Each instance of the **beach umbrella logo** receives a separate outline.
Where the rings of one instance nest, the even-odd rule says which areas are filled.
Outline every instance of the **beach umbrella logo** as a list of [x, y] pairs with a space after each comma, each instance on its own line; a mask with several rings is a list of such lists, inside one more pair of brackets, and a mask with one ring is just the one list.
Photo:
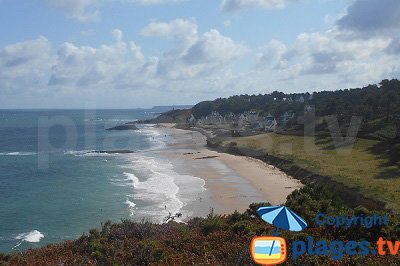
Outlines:
[[267, 207], [261, 207], [257, 209], [257, 213], [264, 221], [281, 229], [292, 231], [300, 231], [304, 230], [307, 226], [306, 221], [287, 207], [283, 206], [269, 206]]

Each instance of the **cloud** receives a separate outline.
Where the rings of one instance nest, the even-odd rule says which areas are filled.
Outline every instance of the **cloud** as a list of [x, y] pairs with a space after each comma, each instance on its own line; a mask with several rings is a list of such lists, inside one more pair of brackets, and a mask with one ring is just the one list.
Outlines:
[[39, 38], [35, 39], [8, 45], [0, 49], [0, 86], [2, 89], [11, 93], [16, 93], [25, 90], [29, 90], [35, 88], [38, 90], [45, 84], [45, 81], [49, 74], [52, 65], [55, 61], [55, 57], [52, 53], [52, 48], [50, 42], [44, 37], [40, 36]]
[[220, 8], [223, 12], [227, 12], [236, 11], [249, 8], [283, 8], [289, 3], [294, 2], [298, 2], [301, 0], [223, 0], [221, 3]]
[[398, 0], [382, 0], [378, 1], [374, 0], [356, 0], [347, 8], [347, 13], [336, 22], [337, 26], [342, 30], [347, 30], [370, 35], [371, 33], [378, 34], [385, 34], [394, 30], [399, 31], [400, 29], [400, 6]]
[[290, 58], [289, 61], [294, 62], [300, 62], [301, 67], [300, 74], [332, 74], [340, 72], [352, 72], [357, 69], [361, 64], [364, 67], [366, 63], [371, 63], [382, 55], [390, 43], [390, 39], [378, 37], [367, 40], [357, 39], [348, 39], [342, 32], [335, 30], [331, 30], [324, 33], [300, 34], [297, 38], [293, 52], [295, 54], [294, 58]]
[[247, 51], [244, 45], [237, 43], [228, 37], [224, 36], [214, 29], [204, 33], [200, 37], [197, 31], [197, 25], [193, 20], [176, 19], [168, 22], [152, 22], [141, 30], [141, 35], [149, 37], [160, 37], [174, 40], [176, 46], [170, 50], [163, 53], [162, 57], [158, 58], [156, 68], [155, 78], [172, 82], [199, 79], [207, 77], [216, 77], [230, 67], [232, 63]]
[[387, 47], [386, 52], [389, 54], [395, 55], [399, 55], [400, 53], [400, 39], [398, 38], [393, 38], [389, 46]]
[[277, 62], [281, 59], [282, 55], [286, 53], [287, 49], [286, 45], [281, 42], [277, 40], [271, 40], [266, 46], [262, 48], [263, 51], [257, 54], [257, 60], [256, 67], [259, 68], [264, 66], [268, 64], [273, 64]]
[[100, 7], [114, 2], [118, 2], [130, 4], [145, 5], [158, 5], [170, 3], [175, 3], [188, 1], [190, 0], [43, 0], [51, 8], [59, 10], [65, 13], [68, 18], [81, 22], [96, 21], [100, 19], [100, 13], [101, 15]]
[[193, 21], [181, 19], [176, 19], [169, 22], [153, 22], [149, 24], [140, 31], [141, 35], [148, 37], [160, 37], [173, 38], [176, 42], [185, 47], [189, 46], [196, 41], [197, 37], [197, 24]]
[[381, 36], [377, 36], [368, 39], [354, 38], [350, 38], [348, 33], [335, 28], [325, 32], [305, 33], [299, 34], [292, 46], [287, 46], [277, 41], [273, 41], [269, 43], [263, 48], [263, 52], [258, 55], [255, 69], [266, 75], [274, 76], [282, 82], [287, 83], [293, 81], [302, 82], [308, 86], [314, 83], [314, 86], [328, 86], [333, 89], [351, 86], [360, 86], [366, 83], [379, 82], [382, 78], [395, 77], [395, 73], [398, 73], [400, 59], [395, 56], [389, 55], [386, 51], [391, 43], [391, 38]]
[[97, 0], [45, 0], [45, 3], [51, 7], [60, 10], [65, 13], [67, 17], [75, 20], [84, 22], [85, 21], [95, 21], [99, 19], [100, 15], [100, 11], [95, 7], [99, 4]]
[[72, 43], [66, 43], [62, 44], [57, 53], [57, 61], [53, 68], [52, 74], [47, 85], [52, 86], [69, 87], [73, 88], [80, 87], [88, 87], [99, 86], [99, 88], [107, 88], [107, 86], [112, 86], [116, 88], [121, 84], [125, 83], [144, 65], [144, 55], [142, 54], [140, 46], [133, 42], [127, 43], [123, 41], [123, 34], [121, 30], [117, 29], [111, 31], [115, 39], [115, 43], [108, 45], [103, 45], [98, 48], [87, 46], [77, 46]]
[[[178, 18], [170, 21], [153, 21], [141, 29], [140, 34], [148, 38], [156, 38], [157, 42], [172, 42], [172, 48], [158, 51], [157, 54], [143, 54], [141, 46], [137, 42], [126, 40], [122, 31], [116, 28], [111, 33], [115, 40], [110, 43], [93, 46], [78, 45], [72, 42], [66, 42], [55, 48], [44, 36], [38, 38], [8, 45], [0, 49], [0, 93], [20, 95], [37, 94], [40, 100], [45, 93], [51, 99], [55, 97], [74, 99], [79, 93], [79, 99], [100, 99], [104, 102], [113, 102], [114, 107], [124, 101], [125, 106], [143, 106], [144, 102], [148, 104], [159, 104], [179, 101], [192, 103], [202, 99], [227, 96], [234, 94], [267, 92], [276, 89], [290, 91], [343, 88], [360, 86], [370, 83], [378, 82], [384, 78], [398, 78], [400, 71], [400, 40], [395, 33], [397, 29], [396, 22], [374, 22], [374, 26], [355, 18], [359, 13], [356, 0], [341, 17], [327, 31], [300, 33], [293, 43], [284, 43], [279, 40], [271, 40], [254, 53], [239, 41], [215, 29], [200, 31], [195, 20]], [[80, 14], [84, 17], [100, 8], [101, 0], [92, 1], [73, 2], [72, 7], [64, 10], [70, 16]], [[293, 1], [226, 1], [225, 4], [236, 3], [235, 10], [254, 6], [270, 8], [281, 7]], [[372, 1], [364, 0], [371, 6]]]
[[332, 20], [331, 29], [322, 32], [306, 33], [299, 34], [292, 45], [286, 45], [277, 40], [271, 41], [261, 49], [257, 55], [254, 70], [249, 75], [259, 82], [269, 76], [275, 77], [275, 82], [281, 83], [285, 86], [299, 87], [303, 84], [314, 89], [318, 86], [324, 89], [332, 89], [361, 86], [367, 83], [375, 83], [386, 78], [399, 78], [400, 66], [400, 38], [397, 37], [400, 32], [400, 6], [396, 0], [375, 1], [371, 0], [353, 0], [344, 13]]
[[239, 58], [246, 50], [245, 46], [241, 44], [235, 43], [231, 38], [221, 35], [217, 30], [213, 29], [208, 32], [204, 33], [202, 37], [192, 46], [190, 48], [187, 53], [184, 57], [185, 62], [189, 64], [209, 64], [215, 63], [222, 64], [233, 61]]
[[71, 42], [65, 42], [55, 49], [47, 39], [43, 37], [14, 44], [1, 48], [0, 53], [0, 80], [1, 94], [9, 93], [23, 95], [29, 92], [36, 97], [45, 97], [73, 98], [79, 93], [81, 99], [94, 99], [122, 89], [124, 93], [115, 93], [115, 99], [125, 99], [126, 95], [138, 96], [142, 91], [152, 92], [151, 98], [159, 93], [159, 101], [165, 99], [164, 95], [171, 93], [174, 97], [188, 95], [189, 101], [195, 95], [217, 93], [233, 89], [233, 86], [227, 87], [234, 75], [232, 69], [233, 65], [247, 50], [243, 45], [220, 33], [216, 30], [211, 30], [200, 35], [197, 32], [197, 26], [195, 22], [178, 19], [168, 22], [153, 22], [143, 29], [142, 33], [149, 37], [173, 38], [175, 46], [169, 51], [165, 51], [159, 56], [145, 56], [142, 52], [140, 45], [132, 41], [125, 41], [122, 30], [116, 29], [111, 32], [114, 37], [113, 43], [96, 46], [81, 46]]
[[186, 20], [180, 18], [167, 22], [153, 22], [144, 27], [140, 32], [142, 36], [151, 37], [159, 37], [174, 40], [175, 46], [173, 49], [164, 53], [164, 57], [168, 58], [172, 58], [172, 61], [176, 61], [175, 58], [179, 58], [196, 42], [198, 38], [197, 25], [194, 21]]

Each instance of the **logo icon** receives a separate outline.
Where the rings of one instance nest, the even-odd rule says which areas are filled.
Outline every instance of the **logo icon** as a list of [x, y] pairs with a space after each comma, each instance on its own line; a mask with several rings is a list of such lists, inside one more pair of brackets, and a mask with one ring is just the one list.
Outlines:
[[259, 264], [266, 265], [271, 265], [280, 264], [286, 261], [287, 257], [287, 248], [285, 239], [279, 237], [263, 236], [261, 237], [256, 237], [252, 239], [251, 246], [251, 254], [254, 261]]
[[257, 212], [260, 217], [266, 222], [277, 227], [285, 230], [296, 231], [302, 231], [307, 227], [307, 223], [302, 218], [287, 207], [283, 206], [270, 206], [268, 207], [262, 207], [258, 208]]

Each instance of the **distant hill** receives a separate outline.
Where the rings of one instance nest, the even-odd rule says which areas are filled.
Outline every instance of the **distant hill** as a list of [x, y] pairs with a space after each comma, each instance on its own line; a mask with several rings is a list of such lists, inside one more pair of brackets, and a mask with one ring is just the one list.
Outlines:
[[163, 113], [161, 112], [166, 112], [174, 110], [183, 109], [190, 109], [194, 106], [192, 105], [173, 105], [169, 106], [155, 106], [151, 108], [153, 111]]
[[146, 123], [150, 124], [165, 123], [170, 123], [185, 124], [187, 120], [188, 116], [189, 118], [191, 114], [191, 109], [175, 109], [177, 110], [173, 110], [162, 113], [157, 117], [153, 119], [143, 120], [137, 121], [134, 123]]

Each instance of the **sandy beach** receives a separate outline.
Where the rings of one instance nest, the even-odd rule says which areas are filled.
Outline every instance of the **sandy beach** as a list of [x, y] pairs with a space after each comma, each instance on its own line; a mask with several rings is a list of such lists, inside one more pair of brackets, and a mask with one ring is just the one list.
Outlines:
[[236, 210], [241, 211], [245, 211], [252, 202], [268, 202], [275, 205], [283, 204], [286, 200], [287, 195], [296, 189], [302, 187], [302, 184], [297, 180], [287, 175], [278, 169], [259, 160], [252, 158], [216, 152], [206, 147], [206, 137], [202, 134], [196, 131], [184, 130], [174, 128], [172, 124], [161, 124], [158, 128], [166, 134], [170, 135], [174, 140], [167, 149], [160, 152], [171, 160], [174, 166], [174, 170], [181, 174], [189, 174], [202, 178], [205, 182], [206, 191], [200, 194], [196, 202], [185, 207], [193, 212], [195, 216], [206, 216], [212, 207], [214, 213], [223, 214], [231, 213]]

